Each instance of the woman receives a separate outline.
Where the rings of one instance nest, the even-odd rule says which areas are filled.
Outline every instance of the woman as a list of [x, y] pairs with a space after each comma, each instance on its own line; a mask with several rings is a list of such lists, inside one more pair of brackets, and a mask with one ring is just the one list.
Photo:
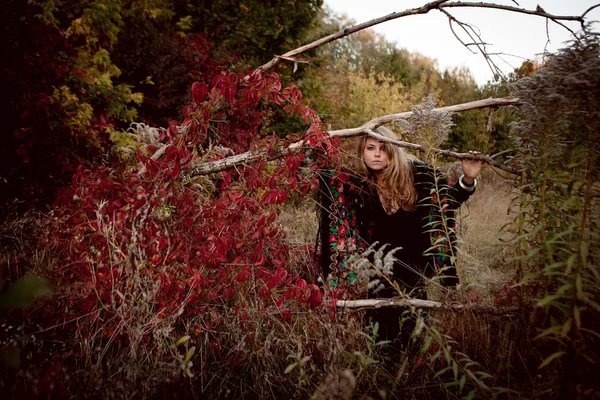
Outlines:
[[[455, 285], [458, 280], [453, 265], [454, 211], [475, 191], [476, 179], [482, 165], [480, 161], [465, 159], [461, 160], [464, 175], [453, 185], [449, 185], [440, 172], [409, 155], [400, 147], [368, 137], [360, 137], [357, 147], [355, 176], [344, 174], [323, 176], [321, 190], [324, 195], [321, 210], [321, 250], [323, 273], [335, 287], [342, 281], [353, 281], [355, 275], [345, 266], [349, 257], [376, 242], [378, 248], [387, 244], [386, 251], [395, 249], [391, 280], [397, 289], [388, 283], [379, 291], [370, 290], [369, 296], [386, 298], [400, 295], [399, 289], [411, 298], [426, 298], [424, 289], [426, 281], [442, 269], [440, 274], [446, 277], [439, 281], [448, 286]], [[367, 315], [379, 323], [381, 336], [393, 340], [400, 334], [399, 320], [401, 312], [397, 310], [382, 309], [372, 311]], [[376, 132], [386, 137], [396, 139], [395, 134], [385, 127], [379, 127]], [[409, 322], [402, 330], [408, 334], [414, 324]]]
[[[388, 250], [397, 249], [394, 254], [396, 261], [393, 268], [393, 279], [410, 297], [425, 298], [424, 287], [426, 279], [435, 275], [437, 269], [450, 260], [440, 260], [442, 253], [449, 259], [453, 251], [451, 245], [453, 234], [454, 210], [475, 191], [476, 179], [482, 165], [480, 161], [465, 159], [461, 160], [464, 173], [456, 183], [450, 186], [440, 172], [410, 156], [400, 147], [368, 137], [361, 137], [358, 142], [356, 170], [358, 174], [365, 177], [371, 188], [366, 214], [372, 225], [372, 233], [368, 239], [371, 243], [388, 244]], [[380, 297], [391, 297], [399, 294], [388, 285], [384, 290], [376, 294]], [[379, 127], [376, 132], [386, 137], [395, 139], [395, 134], [385, 127]], [[442, 272], [451, 278], [456, 276], [455, 269]], [[456, 279], [445, 279], [446, 284], [456, 284]]]

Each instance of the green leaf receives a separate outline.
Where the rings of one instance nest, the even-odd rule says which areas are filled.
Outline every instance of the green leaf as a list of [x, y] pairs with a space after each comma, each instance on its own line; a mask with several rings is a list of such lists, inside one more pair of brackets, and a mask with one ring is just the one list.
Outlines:
[[393, 341], [387, 340], [381, 340], [374, 344], [374, 346], [383, 346], [388, 344], [392, 342]]
[[576, 325], [578, 329], [581, 329], [581, 316], [579, 307], [575, 306], [573, 310], [573, 315]]
[[577, 299], [578, 298], [580, 299], [583, 298], [583, 287], [582, 278], [580, 273], [577, 273], [576, 276], [575, 283]]
[[430, 346], [433, 340], [434, 339], [430, 336], [427, 336], [425, 340], [423, 345], [420, 350], [422, 354], [426, 353]]
[[300, 365], [302, 365], [309, 361], [311, 358], [311, 356], [307, 356], [303, 357], [300, 361]]
[[197, 347], [193, 346], [187, 352], [185, 358], [184, 363], [187, 364], [195, 352], [196, 348]]
[[569, 275], [572, 270], [577, 257], [577, 254], [571, 254], [568, 259], [567, 262], [567, 270], [565, 271], [565, 275]]
[[546, 329], [541, 333], [534, 338], [535, 339], [539, 339], [549, 335], [558, 335], [558, 334], [561, 330], [562, 327], [559, 325], [555, 325], [551, 327]]
[[545, 306], [551, 303], [562, 296], [558, 295], [554, 294], [555, 295], [549, 295], [543, 298], [542, 300], [538, 301], [537, 306]]
[[569, 318], [563, 325], [561, 329], [561, 336], [562, 338], [566, 338], [567, 337], [570, 330], [571, 330], [573, 318]]
[[580, 251], [582, 259], [582, 266], [585, 267], [587, 263], [588, 253], [588, 244], [586, 241], [582, 241], [580, 245]]
[[591, 300], [587, 297], [584, 297], [583, 300], [598, 312], [600, 312], [600, 304], [597, 303]]
[[451, 367], [447, 367], [437, 372], [434, 376], [434, 377], [438, 377], [442, 375], [451, 369]]
[[178, 340], [177, 341], [174, 346], [176, 347], [186, 342], [190, 339], [190, 337], [189, 335], [185, 335]]
[[493, 378], [490, 374], [483, 371], [478, 371], [474, 373], [482, 378], [482, 379]]
[[554, 360], [560, 357], [565, 354], [567, 353], [563, 351], [559, 351], [554, 353], [548, 357], [542, 362], [538, 368], [539, 369], [541, 369], [545, 367], [549, 364]]
[[569, 291], [573, 288], [573, 284], [572, 283], [568, 283], [563, 285], [556, 291], [556, 294], [561, 295]]
[[457, 379], [458, 377], [458, 364], [453, 360], [452, 364], [452, 368], [454, 379]]
[[295, 363], [288, 365], [284, 371], [284, 374], [287, 374], [291, 372], [298, 364], [299, 363]]
[[378, 361], [372, 358], [368, 357], [366, 359], [366, 363], [367, 365], [374, 364], [378, 363]]
[[438, 350], [435, 354], [430, 357], [431, 362], [432, 361], [436, 361], [435, 360], [440, 357], [441, 354], [441, 350]]

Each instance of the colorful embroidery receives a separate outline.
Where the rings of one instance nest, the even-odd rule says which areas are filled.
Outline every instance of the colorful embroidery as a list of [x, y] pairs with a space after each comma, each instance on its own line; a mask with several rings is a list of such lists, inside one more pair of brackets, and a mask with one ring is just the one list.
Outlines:
[[[356, 282], [356, 274], [348, 267], [348, 263], [351, 258], [363, 252], [368, 246], [372, 227], [365, 222], [357, 223], [359, 209], [364, 211], [366, 197], [362, 192], [363, 188], [353, 182], [346, 173], [336, 173], [332, 171], [323, 176], [324, 195], [328, 197], [327, 206], [327, 230], [328, 238], [323, 234], [322, 240], [326, 242], [328, 248], [329, 258], [325, 264], [329, 269], [331, 285], [335, 288], [344, 283], [352, 285]], [[433, 256], [435, 266], [437, 270], [453, 266], [452, 249], [456, 224], [451, 196], [446, 190], [442, 191], [441, 210], [438, 203], [437, 193], [429, 185], [430, 203], [424, 206], [429, 208], [428, 224], [423, 228], [429, 231], [430, 243], [432, 247], [426, 252]], [[445, 236], [445, 229], [440, 229], [443, 220], [450, 232], [450, 237]], [[451, 271], [443, 275], [452, 275]]]
[[329, 209], [329, 240], [330, 254], [331, 284], [335, 288], [343, 282], [348, 282], [351, 286], [356, 280], [356, 274], [348, 268], [347, 262], [354, 254], [360, 254], [367, 246], [366, 242], [361, 238], [361, 233], [357, 223], [357, 209], [364, 206], [358, 193], [360, 189], [349, 181], [348, 175], [344, 173], [331, 174], [328, 182], [329, 194], [332, 200]]

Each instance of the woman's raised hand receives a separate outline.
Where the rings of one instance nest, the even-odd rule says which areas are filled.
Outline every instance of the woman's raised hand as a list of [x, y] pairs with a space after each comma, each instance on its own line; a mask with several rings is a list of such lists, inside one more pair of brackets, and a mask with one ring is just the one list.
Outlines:
[[[481, 169], [483, 162], [479, 160], [469, 159], [465, 158], [460, 160], [461, 162], [464, 175], [464, 180], [467, 185], [472, 185], [475, 179], [478, 175]], [[477, 155], [481, 153], [476, 151], [469, 151], [469, 154]]]

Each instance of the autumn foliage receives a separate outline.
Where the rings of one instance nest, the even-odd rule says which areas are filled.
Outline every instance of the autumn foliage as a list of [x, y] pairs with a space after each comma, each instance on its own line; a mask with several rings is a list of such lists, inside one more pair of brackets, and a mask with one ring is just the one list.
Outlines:
[[[53, 296], [33, 303], [31, 290], [25, 305], [11, 306], [0, 315], [0, 392], [23, 397], [151, 398], [158, 397], [323, 398], [341, 393], [340, 381], [358, 396], [430, 397], [434, 393], [450, 398], [499, 396], [517, 388], [524, 397], [560, 388], [565, 394], [594, 390], [593, 367], [597, 360], [597, 248], [589, 238], [597, 238], [598, 155], [595, 93], [598, 58], [598, 41], [562, 54], [547, 70], [522, 84], [519, 96], [530, 97], [528, 113], [475, 111], [455, 117], [447, 148], [501, 151], [515, 138], [514, 164], [528, 167], [521, 177], [478, 187], [499, 210], [504, 243], [489, 239], [494, 258], [473, 243], [462, 243], [458, 257], [466, 283], [461, 293], [442, 293], [468, 304], [489, 301], [497, 306], [521, 306], [524, 311], [508, 320], [501, 316], [427, 314], [412, 308], [402, 316], [417, 321], [410, 348], [384, 348], [376, 329], [357, 313], [336, 312], [336, 300], [349, 295], [344, 285], [334, 289], [320, 282], [312, 241], [293, 247], [281, 221], [283, 207], [294, 208], [319, 187], [318, 173], [343, 165], [345, 148], [324, 129], [358, 126], [373, 117], [412, 108], [425, 94], [445, 105], [498, 94], [499, 84], [480, 92], [466, 70], [439, 73], [432, 60], [400, 50], [370, 31], [336, 42], [314, 58], [320, 66], [293, 73], [284, 66], [277, 72], [248, 68], [282, 50], [293, 48], [315, 24], [322, 1], [120, 1], [8, 1], [2, 11], [6, 44], [2, 50], [4, 135], [0, 159], [0, 215], [7, 218], [0, 226], [0, 308], [12, 282], [39, 283], [42, 276], [51, 283]], [[468, 275], [478, 268], [474, 253], [494, 267], [509, 269], [504, 280], [480, 285]], [[470, 220], [459, 228], [461, 238], [490, 235], [490, 205], [483, 205], [482, 234]], [[214, 171], [197, 168], [250, 151], [262, 157]], [[547, 384], [534, 377], [539, 369], [557, 365]], [[521, 137], [509, 136], [509, 121], [523, 121], [515, 126]], [[328, 31], [337, 23], [323, 20], [317, 29]], [[534, 74], [533, 64], [514, 79]], [[559, 374], [576, 370], [562, 385]], [[518, 205], [516, 213], [505, 215], [510, 203]], [[351, 293], [367, 293], [364, 283]], [[300, 151], [283, 150], [294, 143]], [[584, 111], [573, 114], [573, 103]]]

